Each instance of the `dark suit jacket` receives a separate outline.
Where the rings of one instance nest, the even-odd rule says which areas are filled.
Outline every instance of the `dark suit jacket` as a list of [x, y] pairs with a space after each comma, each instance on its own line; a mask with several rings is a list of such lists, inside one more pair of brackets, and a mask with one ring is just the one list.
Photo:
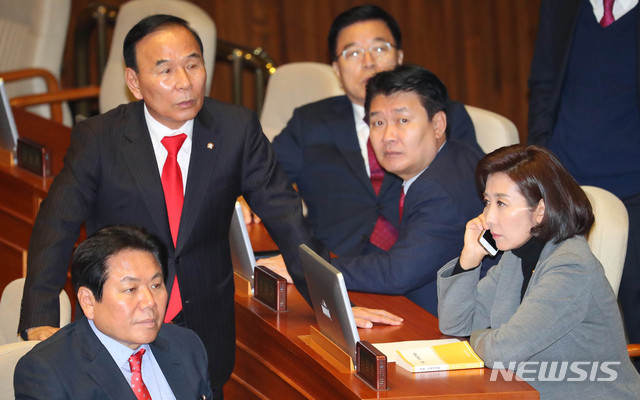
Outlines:
[[[582, 0], [543, 0], [541, 4], [539, 28], [531, 68], [531, 74], [528, 82], [530, 91], [528, 134], [528, 143], [546, 146], [556, 122], [560, 105], [560, 99], [569, 58], [576, 24]], [[640, 28], [640, 6], [635, 9], [637, 23]], [[638, 92], [640, 97], [640, 67], [637, 71], [638, 79]], [[640, 48], [636, 52], [637, 62], [640, 66]], [[640, 47], [640, 29], [638, 29], [637, 45]]]
[[[106, 399], [117, 400], [136, 399], [131, 387], [108, 351], [93, 332], [86, 319], [84, 318], [66, 326], [49, 339], [38, 344], [17, 363], [14, 378], [15, 399]], [[202, 343], [193, 331], [166, 323], [161, 329], [155, 341], [150, 344], [150, 348], [174, 394], [177, 399], [200, 399], [204, 394], [208, 399], [213, 397], [208, 377], [206, 353]]]
[[398, 295], [404, 295], [434, 315], [437, 315], [436, 273], [441, 266], [449, 260], [458, 256], [462, 249], [466, 223], [482, 211], [482, 203], [476, 191], [474, 176], [476, 165], [482, 154], [476, 150], [453, 140], [448, 140], [430, 165], [410, 186], [406, 195], [398, 239], [388, 252], [378, 253], [349, 258], [340, 257], [332, 260], [332, 264], [343, 273], [347, 289], [359, 291]]
[[[326, 99], [297, 108], [284, 130], [273, 140], [273, 147], [279, 160], [292, 182], [297, 183], [299, 191], [308, 207], [307, 221], [315, 236], [332, 252], [340, 256], [356, 256], [369, 252], [374, 247], [369, 244], [369, 239], [380, 214], [397, 227], [399, 222], [398, 205], [402, 181], [393, 174], [385, 174], [380, 194], [376, 197], [363, 160], [356, 132], [352, 106], [346, 95]], [[460, 138], [480, 150], [475, 139], [475, 132], [471, 121], [461, 103], [451, 102], [448, 115], [452, 137]]]
[[209, 375], [214, 386], [222, 385], [231, 375], [235, 351], [234, 284], [228, 237], [230, 222], [237, 196], [242, 195], [262, 219], [281, 250], [295, 283], [308, 296], [298, 254], [298, 245], [309, 241], [304, 229], [299, 198], [277, 161], [254, 113], [244, 108], [205, 98], [204, 106], [195, 119], [191, 157], [176, 249], [173, 248], [160, 176], [144, 117], [142, 101], [123, 105], [107, 113], [84, 121], [74, 128], [63, 171], [55, 179], [37, 217], [30, 243], [20, 331], [36, 325], [58, 325], [58, 294], [64, 285], [71, 252], [84, 221], [88, 235], [107, 225], [126, 224], [142, 227], [161, 238], [169, 250], [168, 285], [178, 273], [186, 325], [200, 336], [212, 361]]

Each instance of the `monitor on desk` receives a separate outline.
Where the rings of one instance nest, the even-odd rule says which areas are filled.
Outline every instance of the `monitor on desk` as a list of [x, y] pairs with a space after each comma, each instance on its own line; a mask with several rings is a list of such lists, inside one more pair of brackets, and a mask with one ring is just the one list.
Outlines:
[[240, 203], [236, 202], [229, 233], [230, 248], [233, 268], [236, 273], [248, 280], [251, 284], [251, 288], [253, 289], [254, 280], [253, 277], [255, 265], [255, 257], [244, 220]]
[[300, 245], [300, 255], [304, 272], [317, 322], [321, 332], [340, 347], [355, 360], [356, 356], [356, 343], [360, 340], [342, 273], [305, 245]]
[[4, 80], [0, 77], [0, 103], [2, 103], [0, 106], [0, 147], [12, 152], [16, 152], [17, 146], [18, 134], [7, 94], [5, 88]]

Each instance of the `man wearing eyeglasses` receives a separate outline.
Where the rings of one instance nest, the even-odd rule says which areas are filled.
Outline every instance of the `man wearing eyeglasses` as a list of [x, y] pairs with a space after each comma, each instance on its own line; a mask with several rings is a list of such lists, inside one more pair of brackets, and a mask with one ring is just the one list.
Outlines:
[[[321, 240], [330, 251], [339, 256], [355, 256], [388, 250], [395, 241], [399, 222], [399, 200], [402, 181], [397, 176], [387, 173], [380, 168], [368, 143], [369, 127], [364, 121], [364, 106], [366, 83], [377, 72], [393, 69], [403, 61], [401, 31], [395, 19], [381, 8], [371, 5], [361, 5], [343, 12], [333, 22], [328, 35], [328, 45], [333, 68], [347, 95], [330, 98], [306, 105], [295, 110], [293, 116], [283, 131], [274, 139], [273, 148], [292, 182], [297, 183], [298, 189], [308, 208], [307, 221], [317, 239]], [[450, 102], [448, 117], [451, 137], [460, 139], [479, 150], [470, 118], [460, 103]]]

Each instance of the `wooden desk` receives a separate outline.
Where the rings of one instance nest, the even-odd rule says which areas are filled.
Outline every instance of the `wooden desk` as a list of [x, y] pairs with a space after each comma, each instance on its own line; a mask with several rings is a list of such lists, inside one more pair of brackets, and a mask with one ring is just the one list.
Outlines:
[[[237, 331], [236, 366], [232, 379], [224, 388], [228, 399], [250, 399], [255, 398], [284, 399], [309, 398], [313, 399], [432, 398], [442, 397], [538, 399], [537, 393], [524, 382], [504, 382], [499, 375], [498, 382], [489, 382], [489, 369], [411, 374], [391, 364], [388, 372], [390, 390], [381, 392], [371, 390], [353, 374], [342, 373], [318, 355], [298, 337], [309, 334], [309, 326], [315, 323], [314, 313], [293, 287], [289, 287], [289, 312], [277, 314], [252, 299], [236, 296], [236, 327]], [[26, 271], [26, 251], [40, 201], [45, 197], [52, 179], [43, 179], [14, 166], [0, 167], [0, 260], [4, 261], [0, 276], [0, 287], [4, 287], [11, 280], [23, 276]], [[405, 318], [404, 324], [398, 327], [378, 326], [373, 329], [360, 330], [361, 339], [375, 343], [380, 342], [442, 338], [435, 318], [404, 297], [350, 293], [354, 302], [365, 307], [386, 309]], [[52, 149], [54, 175], [60, 172], [64, 155], [69, 144], [70, 129], [20, 109], [14, 109], [14, 115], [21, 136], [32, 138]], [[255, 251], [267, 251], [275, 249], [275, 245], [261, 224], [248, 227]]]
[[[17, 167], [0, 165], [0, 259], [2, 263], [0, 278], [0, 288], [4, 288], [10, 281], [23, 276], [26, 272], [26, 254], [31, 233], [40, 202], [44, 199], [53, 178], [44, 179]], [[54, 175], [61, 171], [63, 163], [63, 159], [70, 142], [70, 129], [66, 127], [18, 108], [14, 108], [13, 112], [20, 136], [32, 139], [52, 149], [52, 167]]]
[[[538, 393], [525, 382], [505, 382], [499, 374], [497, 382], [490, 382], [491, 370], [486, 368], [457, 371], [412, 374], [393, 364], [388, 364], [388, 376], [389, 390], [378, 392], [371, 389], [354, 374], [341, 372], [330, 363], [325, 360], [300, 339], [300, 335], [309, 335], [309, 325], [317, 326], [312, 310], [290, 284], [288, 290], [288, 313], [275, 313], [251, 298], [236, 296], [236, 363], [232, 378], [225, 388], [225, 398], [234, 399], [380, 399], [399, 399], [403, 398], [422, 399], [450, 398], [481, 399], [538, 399]], [[437, 319], [414, 303], [401, 296], [376, 295], [352, 292], [349, 297], [358, 305], [373, 308], [383, 308], [405, 318], [402, 326], [377, 326], [372, 329], [359, 329], [361, 339], [374, 343], [407, 340], [419, 340], [444, 338], [437, 328]]]

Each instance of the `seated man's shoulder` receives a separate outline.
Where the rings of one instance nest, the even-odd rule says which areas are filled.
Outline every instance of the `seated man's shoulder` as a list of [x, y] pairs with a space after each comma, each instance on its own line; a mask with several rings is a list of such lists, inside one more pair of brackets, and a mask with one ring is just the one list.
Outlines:
[[204, 346], [200, 338], [193, 330], [172, 324], [164, 324], [158, 334], [158, 339], [165, 339], [170, 342], [172, 352], [176, 351], [197, 350], [202, 349], [204, 352]]
[[308, 118], [321, 118], [325, 116], [317, 113], [330, 111], [343, 110], [351, 111], [351, 104], [346, 95], [341, 95], [323, 99], [303, 105], [297, 108], [297, 113]]
[[71, 354], [77, 352], [78, 345], [76, 332], [80, 323], [87, 323], [83, 320], [79, 320], [67, 325], [45, 340], [35, 345], [22, 359], [39, 358], [58, 360], [70, 357]]

